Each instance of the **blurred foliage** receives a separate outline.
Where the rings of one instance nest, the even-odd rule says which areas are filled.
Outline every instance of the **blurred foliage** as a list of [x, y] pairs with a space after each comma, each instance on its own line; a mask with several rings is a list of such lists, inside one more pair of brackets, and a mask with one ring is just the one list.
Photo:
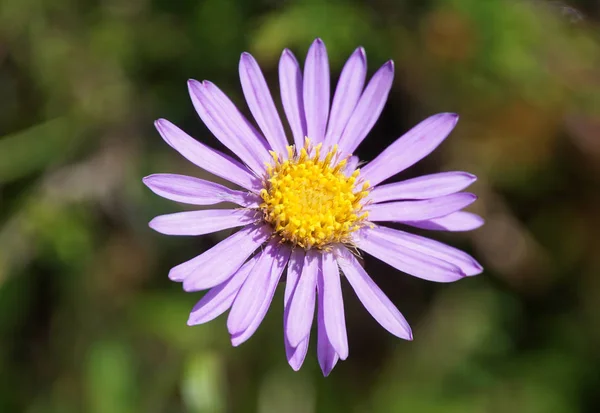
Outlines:
[[[597, 1], [489, 0], [259, 0], [1, 0], [0, 9], [0, 412], [52, 413], [191, 412], [425, 412], [595, 412], [599, 403], [600, 366], [600, 70], [599, 6]], [[420, 119], [435, 112], [454, 111], [462, 114], [458, 128], [436, 153], [410, 170], [410, 174], [455, 169], [476, 173], [480, 178], [473, 190], [481, 196], [474, 208], [488, 223], [474, 233], [430, 235], [471, 251], [487, 267], [484, 275], [450, 285], [432, 284], [404, 276], [371, 258], [365, 259], [368, 270], [414, 326], [414, 342], [397, 341], [376, 325], [349, 290], [345, 293], [351, 357], [324, 380], [319, 372], [313, 344], [302, 371], [295, 373], [286, 364], [282, 339], [281, 290], [258, 334], [240, 348], [230, 348], [223, 317], [205, 326], [186, 327], [187, 314], [200, 294], [186, 294], [167, 280], [168, 269], [208, 248], [227, 234], [196, 238], [163, 237], [150, 231], [146, 224], [153, 216], [186, 208], [157, 198], [142, 186], [140, 177], [157, 171], [203, 175], [166, 146], [152, 127], [153, 119], [167, 117], [207, 144], [221, 147], [196, 118], [184, 85], [187, 78], [213, 79], [247, 112], [236, 75], [239, 52], [254, 52], [275, 92], [278, 59], [283, 47], [291, 47], [300, 59], [317, 35], [327, 42], [334, 79], [353, 48], [363, 44], [368, 52], [371, 73], [388, 58], [395, 60], [397, 74], [388, 106], [359, 154], [367, 161]]]

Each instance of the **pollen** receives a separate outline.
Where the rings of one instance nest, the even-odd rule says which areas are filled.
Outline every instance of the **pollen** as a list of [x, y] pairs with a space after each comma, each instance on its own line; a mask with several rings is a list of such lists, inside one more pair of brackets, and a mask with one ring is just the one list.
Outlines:
[[287, 146], [287, 159], [282, 159], [272, 151], [273, 163], [267, 166], [267, 172], [263, 188], [260, 194], [263, 201], [260, 206], [266, 221], [271, 224], [275, 232], [285, 241], [306, 249], [316, 248], [327, 249], [331, 244], [340, 243], [351, 244], [350, 234], [363, 226], [368, 215], [363, 209], [363, 201], [369, 193], [369, 183], [361, 181], [359, 168], [348, 175], [345, 171], [347, 159], [340, 160], [337, 145], [326, 153], [322, 153], [320, 144], [311, 148], [310, 140], [306, 137], [305, 146], [298, 151], [294, 146]]

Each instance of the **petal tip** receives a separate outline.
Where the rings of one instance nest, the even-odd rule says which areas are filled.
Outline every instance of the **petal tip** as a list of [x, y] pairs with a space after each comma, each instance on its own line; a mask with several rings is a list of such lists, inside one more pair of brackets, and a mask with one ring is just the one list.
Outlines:
[[455, 126], [459, 119], [459, 114], [452, 112], [443, 112], [432, 116], [430, 119], [438, 119], [444, 121], [452, 122]]
[[466, 172], [464, 172], [465, 176], [469, 179], [471, 183], [475, 182], [478, 179], [476, 175]]
[[154, 218], [148, 222], [148, 226], [152, 229], [158, 232], [161, 232], [156, 229], [156, 224], [158, 217], [156, 217]]
[[240, 56], [240, 63], [249, 63], [254, 61], [255, 60], [252, 55], [248, 52], [242, 52]]
[[355, 50], [353, 54], [358, 56], [361, 60], [366, 61], [366, 50], [363, 48], [365, 47], [360, 46]]
[[160, 133], [160, 129], [165, 127], [166, 126], [165, 123], [168, 122], [167, 120], [163, 118], [158, 118], [160, 119], [155, 120], [154, 124], [155, 126], [159, 131]]
[[334, 368], [328, 369], [330, 368], [324, 368], [322, 367], [321, 369], [324, 377], [328, 377], [332, 371], [333, 369]]
[[197, 81], [199, 80], [192, 79], [188, 79], [187, 84], [189, 89], [199, 87], [201, 86], [201, 82]]
[[246, 337], [245, 339], [241, 333], [240, 334], [234, 335], [232, 333], [231, 338], [231, 343], [233, 347], [237, 347], [242, 344], [248, 339]]
[[198, 81], [193, 79], [189, 79], [187, 83], [188, 87], [188, 91], [191, 97], [193, 102], [195, 101], [202, 92], [202, 89], [204, 86], [203, 82]]
[[317, 55], [323, 54], [326, 53], [326, 49], [325, 44], [322, 39], [318, 38], [316, 38], [311, 45], [309, 49], [309, 54], [312, 50], [312, 53], [317, 53]]
[[[195, 285], [189, 282], [184, 281], [183, 283], [183, 287], [182, 287], [185, 292], [195, 292], [201, 290], [205, 288], [199, 288]], [[170, 273], [169, 276], [171, 275]]]
[[474, 260], [473, 259], [473, 264], [476, 270], [476, 272], [474, 272], [468, 275], [469, 276], [473, 276], [481, 274], [484, 270], [483, 266], [478, 262]]
[[284, 57], [291, 58], [295, 59], [295, 57], [293, 53], [290, 49], [286, 48], [284, 49], [283, 50], [281, 55], [282, 59]]
[[297, 372], [298, 371], [300, 370], [301, 366], [302, 365], [299, 365], [290, 361], [288, 363], [293, 370]]
[[182, 275], [177, 270], [176, 268], [178, 267], [174, 267], [169, 271], [168, 278], [172, 281], [179, 282], [183, 281], [184, 277], [180, 276]]
[[232, 341], [237, 337], [238, 337], [243, 330], [239, 327], [238, 317], [232, 316], [232, 313], [230, 312], [226, 322], [227, 329], [231, 337]]
[[147, 176], [142, 178], [142, 183], [147, 186], [149, 186], [151, 183], [153, 179], [154, 175], [149, 175]]

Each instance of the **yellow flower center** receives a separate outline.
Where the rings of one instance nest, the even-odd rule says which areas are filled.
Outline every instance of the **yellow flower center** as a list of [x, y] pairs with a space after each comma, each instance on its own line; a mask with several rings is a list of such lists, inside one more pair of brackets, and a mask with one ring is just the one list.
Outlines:
[[284, 240], [306, 249], [315, 248], [323, 249], [333, 243], [350, 243], [350, 234], [363, 226], [368, 213], [362, 211], [362, 201], [370, 191], [368, 182], [360, 183], [358, 169], [348, 176], [344, 172], [347, 163], [345, 159], [338, 162], [337, 145], [321, 158], [321, 145], [311, 148], [307, 137], [304, 147], [298, 152], [294, 150], [294, 146], [288, 146], [288, 160], [280, 160], [278, 155], [272, 152], [274, 164], [267, 167], [267, 175], [264, 188], [260, 192], [263, 202], [260, 207], [264, 214], [264, 219], [272, 225], [276, 233]]

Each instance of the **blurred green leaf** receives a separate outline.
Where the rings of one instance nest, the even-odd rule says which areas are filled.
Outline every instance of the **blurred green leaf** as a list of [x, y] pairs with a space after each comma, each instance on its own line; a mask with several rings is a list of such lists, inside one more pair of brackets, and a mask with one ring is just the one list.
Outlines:
[[40, 171], [63, 160], [71, 154], [77, 143], [84, 136], [75, 119], [71, 117], [62, 117], [27, 129], [18, 133], [7, 136], [0, 139], [0, 183], [5, 183]]
[[135, 366], [130, 349], [123, 342], [116, 341], [97, 341], [90, 349], [86, 365], [86, 378], [87, 410], [91, 413], [130, 413], [134, 411], [136, 392]]
[[225, 411], [225, 407], [224, 368], [221, 357], [218, 353], [208, 351], [192, 354], [186, 363], [182, 384], [182, 395], [185, 404], [191, 413], [217, 413]]

